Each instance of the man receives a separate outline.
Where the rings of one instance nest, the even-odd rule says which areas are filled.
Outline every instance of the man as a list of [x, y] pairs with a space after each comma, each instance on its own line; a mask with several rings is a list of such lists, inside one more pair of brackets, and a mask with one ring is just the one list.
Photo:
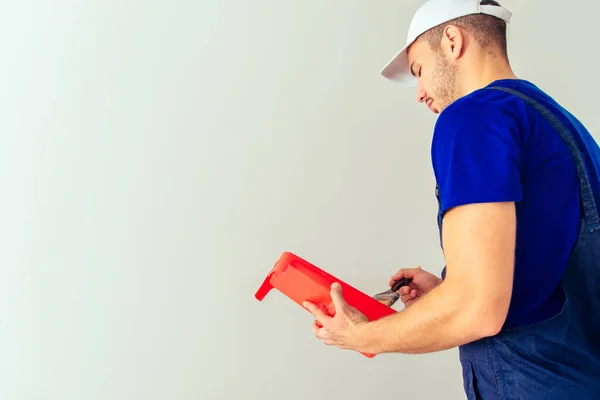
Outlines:
[[406, 45], [381, 72], [386, 78], [417, 88], [417, 100], [439, 115], [434, 130], [431, 155], [439, 204], [438, 221], [446, 265], [440, 278], [421, 269], [403, 269], [391, 277], [390, 285], [402, 277], [413, 278], [411, 285], [400, 290], [405, 310], [373, 322], [345, 302], [338, 284], [332, 285], [331, 296], [336, 308], [335, 317], [328, 316], [312, 303], [304, 304], [316, 317], [314, 333], [327, 344], [368, 353], [428, 353], [458, 347], [468, 399], [600, 399], [600, 149], [582, 123], [532, 83], [517, 78], [509, 65], [506, 47], [506, 26], [512, 14], [492, 0], [429, 0], [417, 11], [410, 26]]

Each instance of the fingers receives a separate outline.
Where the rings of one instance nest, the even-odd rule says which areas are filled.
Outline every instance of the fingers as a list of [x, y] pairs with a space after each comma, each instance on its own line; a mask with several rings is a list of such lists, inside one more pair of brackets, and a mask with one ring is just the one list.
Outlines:
[[406, 305], [414, 300], [418, 297], [418, 294], [416, 290], [406, 287], [404, 287], [400, 289], [401, 295], [400, 300]]
[[328, 345], [329, 346], [337, 346], [339, 349], [344, 350], [348, 350], [349, 348], [340, 342], [333, 340], [323, 340], [324, 344]]
[[336, 282], [332, 284], [331, 289], [331, 296], [333, 303], [335, 307], [336, 313], [342, 310], [346, 307], [347, 304], [344, 298], [342, 293], [342, 289], [340, 284]]
[[411, 306], [412, 304], [418, 300], [418, 298], [417, 298], [410, 300], [405, 303], [404, 304], [405, 308], [407, 308]]
[[312, 303], [305, 301], [303, 305], [317, 320], [317, 322], [324, 326], [328, 323], [331, 318], [319, 307], [316, 305]]
[[333, 346], [337, 346], [341, 348], [344, 348], [342, 344], [339, 340], [334, 339], [330, 333], [324, 328], [319, 325], [318, 321], [313, 322], [313, 332], [316, 338], [322, 340], [326, 345]]
[[318, 321], [314, 321], [312, 329], [314, 334], [317, 338], [322, 339], [329, 339], [327, 336], [327, 332]]
[[422, 271], [421, 266], [418, 266], [414, 268], [407, 268], [401, 269], [393, 275], [390, 278], [389, 286], [393, 286], [395, 282], [403, 278], [412, 278], [417, 274]]
[[404, 286], [398, 291], [400, 294], [401, 295], [406, 295], [410, 294], [411, 291], [414, 290], [412, 287], [408, 286]]

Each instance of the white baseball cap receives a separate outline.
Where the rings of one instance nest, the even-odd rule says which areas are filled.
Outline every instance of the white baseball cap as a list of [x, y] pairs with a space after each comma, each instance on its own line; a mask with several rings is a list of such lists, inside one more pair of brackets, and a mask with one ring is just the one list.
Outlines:
[[427, 31], [439, 25], [452, 20], [469, 15], [476, 14], [485, 14], [497, 17], [508, 23], [513, 13], [502, 7], [490, 5], [481, 5], [482, 0], [427, 0], [416, 12], [411, 22], [408, 32], [406, 44], [386, 66], [381, 70], [381, 74], [392, 81], [400, 83], [408, 87], [412, 87], [416, 86], [416, 78], [412, 75], [408, 61], [407, 50], [410, 45], [421, 35]]

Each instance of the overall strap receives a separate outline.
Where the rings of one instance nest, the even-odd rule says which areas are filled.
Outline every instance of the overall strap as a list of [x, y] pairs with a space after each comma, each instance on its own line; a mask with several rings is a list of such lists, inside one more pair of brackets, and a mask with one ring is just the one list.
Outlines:
[[440, 245], [443, 250], [442, 239], [442, 224], [441, 207], [441, 203], [438, 184], [436, 182], [435, 190], [435, 194], [437, 201], [438, 204], [437, 221], [439, 233]]
[[571, 133], [557, 117], [542, 104], [536, 100], [514, 89], [503, 87], [488, 87], [487, 90], [500, 90], [514, 95], [518, 97], [531, 107], [537, 111], [546, 119], [559, 134], [567, 146], [575, 162], [578, 176], [584, 215], [587, 228], [590, 232], [596, 230], [600, 229], [600, 220], [594, 197], [581, 153], [578, 146]]

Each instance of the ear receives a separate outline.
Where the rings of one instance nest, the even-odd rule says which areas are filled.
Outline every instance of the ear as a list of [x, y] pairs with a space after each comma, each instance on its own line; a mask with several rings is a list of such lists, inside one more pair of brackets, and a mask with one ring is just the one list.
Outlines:
[[457, 59], [461, 56], [463, 52], [464, 40], [463, 32], [456, 26], [452, 25], [447, 25], [444, 30], [442, 40], [442, 48], [446, 54], [450, 59]]

